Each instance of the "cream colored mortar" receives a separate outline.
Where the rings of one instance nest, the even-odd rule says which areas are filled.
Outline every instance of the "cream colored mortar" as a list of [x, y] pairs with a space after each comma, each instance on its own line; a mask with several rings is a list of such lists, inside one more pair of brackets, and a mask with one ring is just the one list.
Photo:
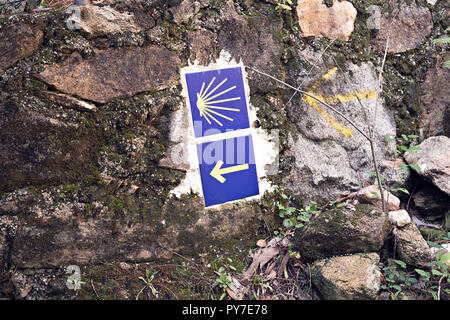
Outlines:
[[[266, 131], [255, 127], [255, 122], [257, 119], [257, 108], [250, 104], [249, 98], [250, 94], [246, 71], [242, 61], [236, 62], [227, 51], [222, 51], [219, 58], [214, 62], [206, 66], [199, 65], [197, 60], [186, 67], [181, 69], [182, 95], [186, 100], [173, 115], [171, 121], [171, 127], [169, 137], [171, 141], [179, 143], [170, 151], [168, 157], [179, 162], [179, 167], [186, 171], [185, 177], [181, 183], [169, 193], [179, 198], [183, 194], [195, 193], [203, 197], [202, 186], [197, 155], [196, 145], [200, 143], [252, 134], [254, 153], [259, 185], [259, 195], [214, 206], [207, 207], [216, 209], [230, 204], [235, 202], [250, 201], [260, 199], [266, 191], [273, 191], [273, 187], [266, 177], [267, 173], [274, 174], [278, 173], [273, 171], [273, 167], [278, 168], [277, 164], [278, 158], [278, 141], [273, 141], [273, 135], [269, 135]], [[244, 82], [250, 125], [249, 129], [238, 130], [200, 138], [195, 138], [190, 110], [187, 87], [185, 77], [185, 73], [199, 72], [231, 67], [241, 67], [243, 72]], [[186, 118], [189, 122], [187, 126]], [[267, 168], [271, 168], [269, 172]]]

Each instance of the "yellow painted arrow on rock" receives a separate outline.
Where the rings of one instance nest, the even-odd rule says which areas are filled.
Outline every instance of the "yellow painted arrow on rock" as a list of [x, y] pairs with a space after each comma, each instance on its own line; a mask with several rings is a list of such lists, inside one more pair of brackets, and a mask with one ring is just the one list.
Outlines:
[[[356, 100], [360, 99], [376, 99], [376, 90], [363, 90], [356, 93], [338, 94], [331, 96], [324, 96], [314, 91], [322, 84], [322, 80], [328, 80], [337, 72], [338, 68], [335, 67], [331, 69], [318, 80], [312, 86], [307, 92], [312, 95], [329, 104], [336, 103], [345, 103]], [[353, 130], [339, 123], [334, 117], [323, 110], [319, 105], [318, 101], [307, 95], [303, 95], [302, 100], [309, 104], [312, 107], [331, 125], [339, 132], [347, 138], [353, 135]]]
[[235, 172], [249, 169], [249, 165], [247, 164], [238, 165], [225, 168], [221, 168], [224, 163], [223, 161], [219, 160], [214, 167], [210, 173], [210, 175], [219, 181], [219, 182], [223, 183], [227, 180], [222, 175]]

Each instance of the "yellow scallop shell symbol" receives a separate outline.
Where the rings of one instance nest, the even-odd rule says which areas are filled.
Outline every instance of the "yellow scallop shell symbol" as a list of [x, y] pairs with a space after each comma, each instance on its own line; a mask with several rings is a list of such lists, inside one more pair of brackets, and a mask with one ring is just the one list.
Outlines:
[[224, 84], [228, 80], [226, 78], [211, 90], [209, 90], [213, 84], [217, 77], [213, 77], [205, 90], [205, 82], [203, 82], [201, 89], [199, 93], [197, 93], [197, 100], [196, 105], [200, 113], [200, 116], [205, 118], [208, 123], [211, 124], [211, 119], [221, 126], [223, 125], [214, 115], [221, 117], [229, 121], [234, 121], [234, 119], [211, 109], [230, 111], [239, 112], [240, 109], [224, 107], [214, 105], [217, 104], [238, 100], [240, 100], [240, 97], [236, 97], [225, 99], [217, 100], [213, 100], [218, 97], [230, 91], [234, 90], [237, 86], [233, 86], [218, 93], [212, 96], [211, 95]]

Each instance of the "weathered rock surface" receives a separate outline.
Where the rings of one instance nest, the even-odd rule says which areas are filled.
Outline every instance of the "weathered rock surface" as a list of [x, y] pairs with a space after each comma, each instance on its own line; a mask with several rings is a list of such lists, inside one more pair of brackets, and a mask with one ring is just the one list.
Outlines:
[[11, 263], [16, 264], [20, 263], [21, 268], [50, 268], [75, 264], [80, 266], [109, 260], [137, 262], [172, 256], [172, 251], [183, 252], [194, 252], [217, 240], [237, 233], [252, 222], [259, 209], [250, 205], [240, 207], [237, 211], [231, 207], [210, 215], [203, 215], [203, 204], [200, 198], [167, 201], [163, 208], [158, 208], [153, 202], [138, 198], [136, 194], [128, 195], [125, 201], [131, 206], [123, 209], [120, 198], [110, 197], [105, 202], [95, 201], [91, 205], [75, 202], [62, 202], [56, 203], [50, 194], [43, 194], [41, 200], [29, 208], [29, 212], [15, 235], [11, 253]]
[[[233, 1], [228, 1], [222, 13], [225, 18], [217, 35], [217, 49], [227, 51], [236, 60], [242, 59], [245, 66], [251, 67], [263, 72], [273, 75], [280, 74], [280, 69], [279, 62], [281, 57], [282, 37], [282, 23], [281, 19], [275, 17], [257, 16], [244, 17], [236, 12], [234, 6]], [[249, 84], [252, 92], [257, 91], [264, 93], [280, 86], [278, 84], [257, 73], [249, 71]]]
[[388, 160], [382, 161], [379, 165], [380, 175], [387, 178], [383, 181], [384, 185], [389, 187], [391, 193], [400, 198], [407, 196], [406, 194], [401, 191], [392, 189], [399, 188], [403, 188], [408, 185], [411, 174], [411, 169], [407, 168], [406, 170], [402, 168], [403, 163], [406, 165], [405, 161], [401, 158], [397, 158], [394, 160]]
[[390, 53], [399, 53], [416, 48], [425, 42], [425, 41], [430, 34], [433, 26], [432, 16], [428, 8], [413, 4], [406, 4], [392, 10], [386, 5], [382, 10], [380, 28], [376, 37], [373, 42], [376, 49], [383, 52], [385, 49], [387, 36], [390, 36], [388, 51]]
[[80, 6], [80, 17], [73, 15], [74, 22], [78, 23], [80, 27], [86, 34], [88, 38], [101, 37], [110, 34], [129, 32], [139, 32], [140, 30], [139, 26], [135, 23], [133, 15], [127, 12], [121, 13], [110, 7], [102, 7], [91, 5]]
[[43, 39], [43, 25], [38, 23], [36, 24], [31, 24], [20, 22], [19, 23], [7, 25], [0, 30], [0, 42], [2, 45], [2, 53], [0, 56], [0, 73], [2, 73], [9, 67], [18, 61], [31, 55], [37, 50]]
[[377, 265], [380, 259], [377, 253], [369, 253], [367, 254], [356, 254], [349, 256], [337, 257], [316, 261], [311, 267], [311, 278], [314, 285], [318, 288], [324, 299], [331, 300], [377, 300], [381, 282], [379, 269]]
[[297, 249], [304, 257], [312, 259], [322, 258], [337, 255], [349, 254], [361, 252], [374, 252], [380, 249], [384, 242], [388, 234], [390, 227], [390, 222], [387, 216], [379, 209], [371, 205], [363, 204], [358, 204], [354, 210], [345, 208], [337, 208], [324, 212], [306, 226], [296, 231], [294, 242]]
[[207, 65], [211, 62], [213, 62], [213, 58], [212, 54], [214, 51], [216, 45], [215, 42], [215, 35], [211, 31], [204, 30], [187, 31], [187, 40], [189, 47], [189, 53], [190, 51], [189, 59], [192, 64], [196, 59], [199, 65]]
[[391, 219], [392, 224], [398, 227], [402, 227], [406, 225], [411, 223], [411, 219], [407, 211], [405, 210], [398, 210], [396, 211], [390, 211], [388, 214], [390, 221]]
[[0, 168], [0, 191], [11, 191], [17, 188], [30, 185], [67, 183], [78, 179], [89, 167], [95, 157], [95, 152], [98, 147], [98, 133], [82, 124], [85, 119], [77, 115], [65, 112], [65, 116], [56, 112], [42, 101], [30, 100], [30, 104], [36, 104], [37, 108], [30, 108], [27, 103], [11, 100], [0, 104], [0, 142], [0, 157], [2, 164]]
[[76, 95], [86, 99], [102, 103], [118, 97], [128, 97], [140, 92], [152, 90], [161, 90], [177, 84], [179, 79], [180, 60], [176, 54], [162, 47], [154, 46], [140, 47], [97, 50], [95, 56], [83, 59], [78, 53], [74, 53], [62, 63], [49, 66], [38, 75], [40, 79], [62, 91], [71, 95]]
[[431, 260], [431, 252], [428, 245], [422, 236], [418, 228], [414, 223], [412, 223], [400, 228], [394, 228], [393, 232], [396, 242], [399, 259], [413, 266], [425, 267]]
[[[302, 99], [298, 94], [292, 101], [289, 107], [289, 117], [296, 128], [296, 134], [289, 137], [290, 150], [286, 154], [296, 160], [289, 166], [290, 172], [284, 181], [286, 187], [296, 194], [307, 200], [324, 200], [335, 199], [342, 195], [359, 189], [363, 182], [373, 181], [373, 177], [367, 172], [373, 171], [369, 142], [347, 122], [338, 115], [324, 106], [307, 99]], [[395, 136], [395, 125], [391, 113], [383, 107], [383, 100], [379, 94], [378, 78], [374, 69], [370, 64], [363, 64], [359, 67], [352, 64], [348, 64], [347, 76], [338, 70], [331, 74], [333, 70], [322, 68], [314, 74], [330, 75], [325, 79], [315, 76], [312, 81], [307, 79], [303, 86], [316, 95], [329, 102], [338, 110], [348, 117], [360, 128], [365, 131], [366, 125], [362, 111], [355, 95], [358, 93], [370, 119], [377, 107], [377, 118], [374, 133], [376, 144], [375, 150], [379, 163], [389, 158], [387, 147], [383, 140], [385, 135]], [[344, 85], [347, 81], [355, 85], [350, 88]], [[356, 93], [354, 88], [359, 88]]]
[[333, 2], [333, 6], [329, 7], [321, 0], [299, 0], [296, 8], [296, 12], [299, 20], [299, 25], [302, 32], [303, 36], [314, 36], [327, 37], [331, 39], [339, 39], [345, 41], [347, 41], [354, 29], [354, 24], [357, 15], [357, 11], [349, 1], [337, 1]]
[[444, 59], [441, 56], [437, 58], [436, 66], [428, 71], [426, 75], [425, 81], [422, 86], [423, 94], [421, 97], [421, 105], [422, 117], [420, 126], [424, 139], [432, 136], [443, 135], [450, 136], [450, 106], [448, 102], [448, 98], [450, 95], [450, 70], [447, 68], [442, 68], [441, 65]]
[[176, 23], [181, 23], [186, 22], [194, 15], [199, 11], [202, 6], [200, 2], [199, 1], [189, 0], [183, 0], [179, 5], [170, 9], [170, 11], [173, 17], [173, 21]]
[[406, 161], [410, 164], [417, 164], [422, 170], [419, 171], [414, 168], [419, 175], [430, 181], [446, 194], [450, 196], [450, 138], [443, 136], [436, 136], [426, 139], [417, 146], [421, 149], [412, 153], [407, 153], [405, 156]]
[[[369, 203], [374, 205], [381, 209], [382, 207], [381, 193], [377, 185], [371, 185], [360, 190], [357, 194], [358, 200], [363, 203]], [[385, 189], [383, 189], [384, 202], [387, 202], [387, 209], [391, 211], [398, 210], [400, 204], [400, 200], [395, 196], [389, 192]]]

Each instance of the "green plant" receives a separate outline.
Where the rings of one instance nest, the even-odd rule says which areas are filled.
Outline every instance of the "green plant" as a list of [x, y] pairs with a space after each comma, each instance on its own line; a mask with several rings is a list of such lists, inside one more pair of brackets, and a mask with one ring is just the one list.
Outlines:
[[268, 289], [273, 292], [273, 288], [269, 285], [263, 282], [263, 280], [261, 276], [256, 273], [255, 272], [254, 277], [251, 286], [253, 295], [256, 300], [259, 300], [260, 298], [260, 293], [266, 291], [264, 290]]
[[[141, 276], [140, 276], [137, 278], [141, 280], [147, 285], [139, 292], [141, 292], [147, 287], [151, 290], [152, 294], [157, 298], [158, 298], [158, 292], [154, 286], [153, 286], [152, 282], [154, 278], [157, 273], [157, 271], [154, 271], [151, 275], [150, 272], [152, 272], [148, 269], [146, 269], [146, 271], [145, 278]], [[139, 293], [137, 294], [136, 300], [138, 299]]]
[[310, 222], [311, 217], [318, 212], [317, 203], [311, 200], [311, 205], [298, 209], [294, 207], [286, 207], [280, 203], [278, 206], [279, 212], [279, 216], [284, 219], [282, 225], [286, 228], [290, 228], [294, 227], [298, 229], [304, 226], [304, 224]]
[[[414, 269], [420, 276], [423, 280], [432, 284], [430, 288], [429, 292], [435, 300], [440, 300], [441, 287], [444, 280], [448, 284], [450, 283], [449, 274], [449, 268], [448, 261], [450, 261], [450, 253], [445, 250], [442, 245], [430, 241], [426, 241], [429, 245], [438, 249], [435, 255], [435, 259], [427, 264], [429, 271], [421, 269]], [[443, 289], [446, 294], [450, 294], [450, 288], [445, 288]], [[445, 240], [450, 240], [450, 232], [446, 235]]]
[[222, 293], [219, 299], [220, 300], [221, 300], [226, 296], [227, 292], [226, 290], [228, 286], [232, 285], [233, 283], [231, 277], [228, 273], [223, 271], [221, 274], [219, 271], [219, 277], [215, 279], [214, 284], [215, 285], [219, 286], [222, 290]]
[[392, 260], [392, 262], [385, 267], [383, 269], [385, 284], [381, 285], [381, 288], [390, 292], [390, 297], [394, 300], [398, 298], [403, 291], [402, 285], [403, 286], [405, 285], [409, 287], [415, 283], [417, 283], [417, 279], [409, 275], [407, 271], [407, 267], [406, 263], [400, 260]]

